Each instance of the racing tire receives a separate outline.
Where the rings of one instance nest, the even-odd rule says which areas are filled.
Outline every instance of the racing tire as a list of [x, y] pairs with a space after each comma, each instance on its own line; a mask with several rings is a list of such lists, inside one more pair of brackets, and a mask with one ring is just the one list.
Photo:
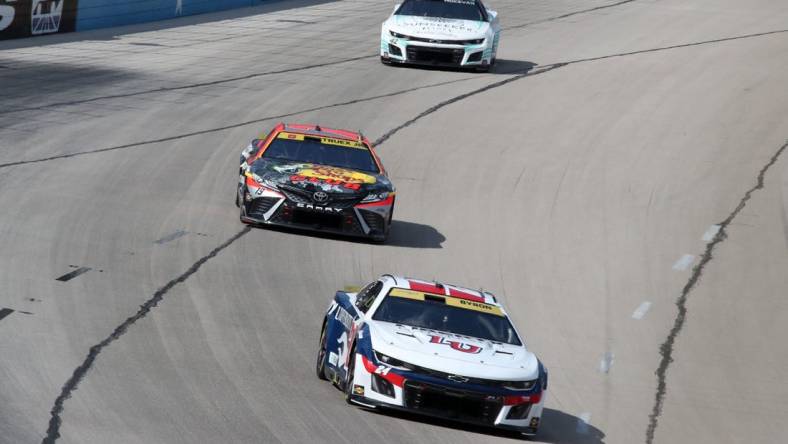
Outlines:
[[319, 342], [319, 346], [317, 355], [316, 366], [316, 376], [321, 380], [328, 380], [325, 370], [325, 362], [327, 349], [326, 344], [326, 323], [324, 319]]
[[346, 380], [344, 385], [345, 399], [348, 404], [355, 405], [352, 401], [353, 385], [354, 376], [355, 368], [355, 363], [356, 357], [355, 346], [350, 352], [350, 357], [348, 365], [348, 372]]
[[390, 60], [387, 59], [382, 56], [380, 58], [381, 63], [385, 65], [390, 65], [392, 64]]
[[240, 191], [240, 187], [236, 187], [235, 199], [235, 203], [236, 207], [240, 208], [240, 201], [239, 197]]

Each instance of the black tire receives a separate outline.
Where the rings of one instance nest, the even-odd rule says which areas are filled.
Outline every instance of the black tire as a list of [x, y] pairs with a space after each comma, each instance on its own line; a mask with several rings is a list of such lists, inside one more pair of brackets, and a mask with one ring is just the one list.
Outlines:
[[240, 208], [240, 202], [239, 197], [240, 191], [240, 187], [236, 187], [235, 199], [235, 203], [236, 207]]
[[355, 357], [356, 359], [355, 346], [350, 352], [350, 356], [348, 366], [348, 371], [347, 378], [344, 384], [345, 399], [348, 404], [353, 404], [352, 400], [354, 374], [355, 366]]
[[328, 379], [325, 373], [325, 361], [327, 349], [326, 344], [326, 323], [324, 319], [319, 342], [319, 345], [316, 362], [316, 376], [321, 380], [328, 380]]
[[380, 59], [381, 63], [385, 65], [391, 65], [391, 61], [381, 56]]

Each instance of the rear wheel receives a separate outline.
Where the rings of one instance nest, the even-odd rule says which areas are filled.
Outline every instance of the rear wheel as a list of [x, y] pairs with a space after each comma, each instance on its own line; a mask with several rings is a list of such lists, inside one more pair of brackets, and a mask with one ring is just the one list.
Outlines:
[[326, 322], [324, 321], [320, 336], [319, 345], [316, 364], [316, 374], [319, 379], [324, 380], [329, 380], [325, 374], [325, 369], [326, 345]]

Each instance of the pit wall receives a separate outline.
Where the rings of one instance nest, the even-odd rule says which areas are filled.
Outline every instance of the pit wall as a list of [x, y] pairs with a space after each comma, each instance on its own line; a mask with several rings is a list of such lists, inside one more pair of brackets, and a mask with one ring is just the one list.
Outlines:
[[267, 0], [0, 0], [0, 40], [5, 39], [102, 28], [169, 19], [177, 17], [257, 5]]

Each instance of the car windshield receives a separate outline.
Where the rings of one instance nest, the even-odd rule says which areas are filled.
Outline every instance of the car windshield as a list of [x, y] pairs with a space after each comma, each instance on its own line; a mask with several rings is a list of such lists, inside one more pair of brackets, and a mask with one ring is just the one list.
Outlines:
[[481, 9], [474, 0], [405, 0], [394, 14], [401, 15], [458, 19], [476, 21], [485, 21], [485, 17]]
[[520, 346], [521, 342], [509, 320], [498, 307], [491, 305], [457, 298], [394, 288], [382, 301], [372, 317], [375, 320], [452, 333]]
[[266, 149], [262, 157], [269, 159], [276, 159], [331, 166], [366, 172], [379, 173], [380, 171], [369, 149], [361, 143], [342, 139], [336, 139], [325, 137], [313, 137], [287, 133], [280, 133]]

